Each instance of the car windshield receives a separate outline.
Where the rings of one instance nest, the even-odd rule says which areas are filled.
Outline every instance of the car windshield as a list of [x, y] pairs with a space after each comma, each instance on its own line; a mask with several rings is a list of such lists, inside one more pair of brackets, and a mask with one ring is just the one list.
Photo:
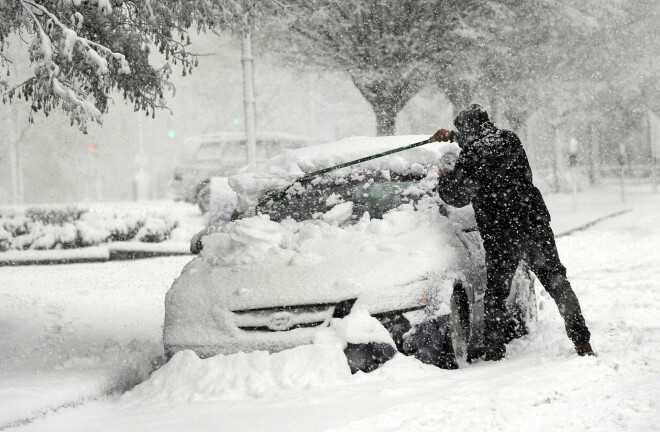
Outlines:
[[345, 177], [321, 176], [305, 185], [297, 183], [284, 193], [276, 197], [264, 194], [257, 208], [258, 212], [270, 215], [271, 220], [279, 221], [290, 217], [295, 220], [300, 221], [315, 218], [328, 211], [335, 205], [348, 201], [353, 202], [353, 214], [352, 219], [356, 222], [366, 211], [374, 218], [381, 218], [384, 213], [406, 203], [414, 202], [420, 197], [406, 194], [406, 190], [424, 177], [423, 175], [393, 176], [384, 177], [380, 173], [367, 172], [354, 174]]

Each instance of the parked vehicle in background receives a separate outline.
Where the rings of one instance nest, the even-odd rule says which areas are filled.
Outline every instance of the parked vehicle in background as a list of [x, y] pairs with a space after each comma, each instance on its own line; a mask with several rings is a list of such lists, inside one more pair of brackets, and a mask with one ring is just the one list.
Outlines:
[[[246, 135], [241, 133], [216, 133], [187, 138], [183, 146], [191, 152], [183, 156], [174, 170], [169, 186], [176, 200], [182, 200], [197, 204], [204, 214], [208, 211], [210, 193], [209, 184], [210, 178], [214, 176], [227, 177], [236, 174], [246, 167], [247, 161]], [[305, 137], [275, 133], [257, 135], [257, 163], [276, 156], [286, 150], [299, 148], [311, 145], [312, 141]]]

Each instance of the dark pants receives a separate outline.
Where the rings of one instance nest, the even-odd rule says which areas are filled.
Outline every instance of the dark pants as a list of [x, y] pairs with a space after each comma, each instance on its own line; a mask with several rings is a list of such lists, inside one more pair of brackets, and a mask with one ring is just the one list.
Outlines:
[[507, 319], [506, 300], [510, 291], [512, 279], [520, 261], [525, 260], [546, 290], [557, 304], [560, 313], [564, 320], [567, 335], [575, 345], [589, 342], [590, 334], [585, 323], [578, 300], [566, 276], [566, 270], [560, 261], [556, 247], [553, 232], [547, 223], [542, 223], [524, 236], [484, 236], [484, 245], [486, 253], [487, 285], [485, 296], [485, 329], [484, 340], [486, 350], [494, 354], [501, 354], [505, 353], [506, 334], [505, 327]]

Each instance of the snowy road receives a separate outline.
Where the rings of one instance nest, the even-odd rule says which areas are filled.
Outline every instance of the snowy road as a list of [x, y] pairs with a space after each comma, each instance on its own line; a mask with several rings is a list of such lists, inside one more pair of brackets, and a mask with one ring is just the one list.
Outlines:
[[164, 297], [172, 282], [191, 257], [170, 257], [127, 262], [42, 266], [12, 267], [0, 268], [0, 368], [0, 428], [17, 421], [24, 421], [63, 404], [80, 403], [86, 399], [100, 396], [142, 380], [162, 354], [161, 345]]
[[[91, 381], [75, 377], [97, 376], [110, 381], [95, 384], [111, 391], [113, 377], [121, 377], [126, 385], [139, 380], [151, 361], [158, 356], [163, 294], [188, 258], [173, 258], [86, 266], [34, 267], [29, 270], [1, 269], [3, 301], [0, 305], [0, 331], [9, 337], [0, 341], [0, 384], [0, 426], [21, 418], [16, 411], [23, 407], [25, 413], [39, 404], [18, 405], [39, 395], [39, 385], [52, 393], [39, 399], [57, 407], [56, 398], [78, 394], [81, 405], [60, 410], [19, 425], [15, 430], [53, 431], [58, 430], [138, 431], [213, 430], [378, 431], [483, 430], [494, 431], [545, 430], [645, 431], [660, 430], [660, 222], [660, 201], [657, 196], [640, 194], [628, 197], [632, 212], [598, 224], [591, 229], [558, 240], [558, 247], [591, 329], [598, 358], [577, 358], [565, 334], [555, 306], [544, 291], [539, 298], [539, 322], [528, 337], [509, 345], [506, 361], [476, 365], [456, 371], [445, 371], [423, 365], [410, 358], [398, 357], [373, 374], [346, 375], [339, 363], [298, 368], [319, 352], [292, 350], [277, 359], [249, 356], [168, 364], [133, 393], [83, 403], [85, 395], [100, 394], [86, 387]], [[583, 194], [586, 212], [572, 212], [569, 197], [555, 196], [548, 198], [557, 232], [572, 227], [590, 212], [600, 215], [618, 210], [622, 205], [609, 205], [610, 193]], [[198, 371], [225, 380], [211, 389], [204, 377], [193, 379]], [[44, 377], [64, 380], [64, 384], [50, 383]], [[236, 374], [226, 373], [227, 364], [236, 368]], [[156, 399], [152, 390], [166, 389]], [[14, 410], [3, 408], [13, 401]]]

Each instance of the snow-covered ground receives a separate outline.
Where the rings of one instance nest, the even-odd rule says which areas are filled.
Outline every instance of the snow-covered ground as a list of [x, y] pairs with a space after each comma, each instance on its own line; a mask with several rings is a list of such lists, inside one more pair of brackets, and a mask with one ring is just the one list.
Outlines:
[[[351, 376], [337, 346], [330, 340], [273, 355], [253, 353], [200, 360], [184, 351], [127, 394], [117, 394], [143, 379], [159, 359], [164, 295], [189, 257], [161, 258], [132, 262], [0, 268], [0, 335], [0, 428], [14, 424], [17, 430], [173, 431], [177, 430], [314, 431], [539, 430], [660, 430], [660, 265], [660, 200], [647, 186], [628, 191], [627, 203], [620, 203], [616, 187], [581, 193], [575, 210], [570, 195], [546, 195], [556, 232], [562, 232], [601, 216], [628, 208], [633, 211], [558, 240], [559, 250], [590, 326], [597, 358], [577, 358], [565, 334], [554, 304], [544, 291], [539, 296], [539, 322], [528, 337], [510, 344], [506, 360], [498, 363], [482, 363], [454, 371], [440, 370], [400, 355], [374, 373]], [[54, 413], [47, 410], [65, 405]]]

